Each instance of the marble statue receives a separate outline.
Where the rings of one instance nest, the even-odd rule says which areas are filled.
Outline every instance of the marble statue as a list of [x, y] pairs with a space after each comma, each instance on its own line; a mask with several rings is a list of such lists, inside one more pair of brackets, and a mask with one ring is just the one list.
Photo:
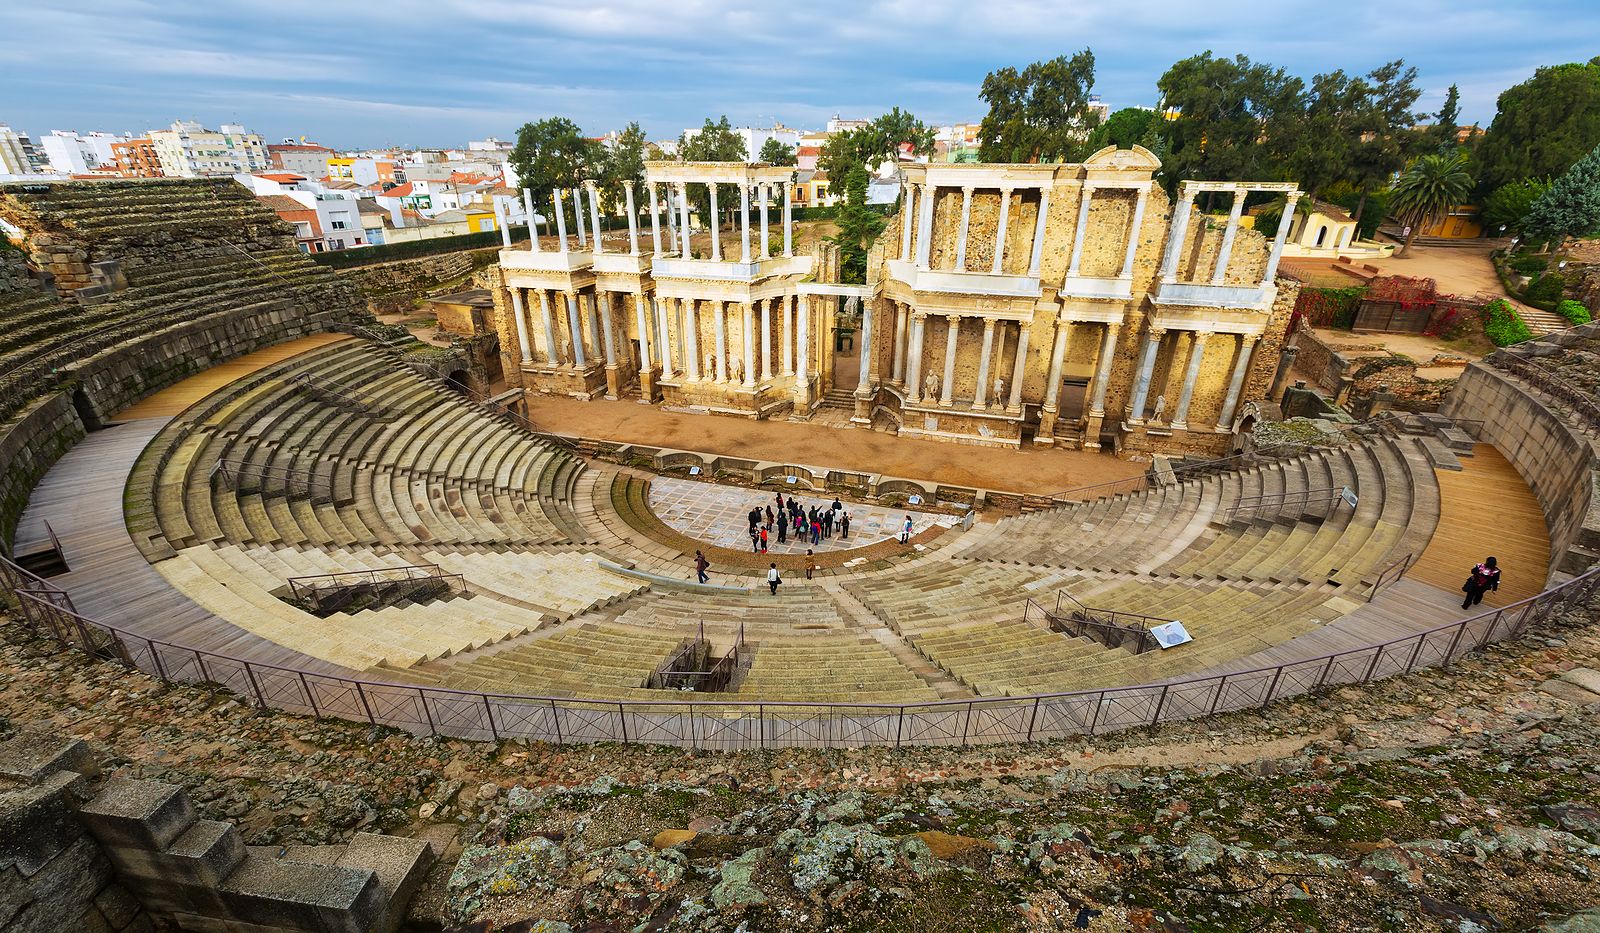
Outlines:
[[730, 362], [730, 381], [739, 382], [743, 380], [744, 372], [743, 358], [735, 357]]
[[716, 377], [716, 358], [714, 353], [707, 353], [705, 359], [704, 378], [714, 380]]
[[1152, 421], [1159, 423], [1163, 421], [1166, 412], [1167, 400], [1163, 393], [1157, 397]]
[[1004, 407], [1006, 403], [1006, 398], [1004, 393], [1005, 387], [1005, 379], [1001, 376], [996, 376], [993, 386], [993, 404], [998, 407]]
[[931, 372], [926, 375], [923, 386], [925, 399], [931, 402], [939, 397], [940, 381], [939, 375]]

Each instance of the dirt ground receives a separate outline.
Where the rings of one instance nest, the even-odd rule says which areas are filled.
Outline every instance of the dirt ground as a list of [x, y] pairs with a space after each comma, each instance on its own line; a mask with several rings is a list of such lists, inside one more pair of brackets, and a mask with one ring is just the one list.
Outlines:
[[1429, 247], [1413, 246], [1407, 257], [1365, 260], [1385, 274], [1433, 278], [1442, 292], [1461, 295], [1483, 295], [1495, 297], [1506, 295], [1489, 258], [1490, 246]]
[[864, 429], [839, 429], [804, 423], [765, 421], [670, 412], [635, 401], [584, 401], [553, 397], [529, 397], [528, 402], [530, 419], [545, 430], [608, 440], [669, 447], [760, 459], [840, 468], [1019, 493], [1042, 494], [1139, 475], [1146, 467], [1105, 454], [1051, 449], [1008, 450], [901, 438]]

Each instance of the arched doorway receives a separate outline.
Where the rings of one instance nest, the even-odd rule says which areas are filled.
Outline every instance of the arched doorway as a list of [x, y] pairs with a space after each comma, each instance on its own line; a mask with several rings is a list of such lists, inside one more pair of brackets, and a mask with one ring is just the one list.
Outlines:
[[463, 394], [467, 394], [469, 390], [468, 374], [465, 369], [457, 369], [452, 371], [447, 375], [446, 380], [447, 384], [454, 390]]

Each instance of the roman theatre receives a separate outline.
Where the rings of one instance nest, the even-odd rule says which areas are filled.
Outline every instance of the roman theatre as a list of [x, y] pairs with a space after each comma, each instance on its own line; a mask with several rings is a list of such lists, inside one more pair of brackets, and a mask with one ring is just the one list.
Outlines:
[[[0, 249], [0, 534], [4, 590], [13, 618], [64, 645], [169, 681], [209, 683], [259, 707], [472, 739], [673, 744], [711, 749], [1038, 741], [1272, 705], [1279, 698], [1443, 664], [1529, 628], [1600, 582], [1598, 330], [1589, 324], [1507, 349], [1469, 367], [1439, 412], [1386, 412], [1296, 440], [1263, 441], [1296, 286], [1275, 274], [1284, 243], [1248, 229], [1245, 196], [1298, 198], [1293, 183], [1160, 182], [1150, 152], [1109, 149], [1075, 165], [908, 165], [861, 285], [841, 282], [839, 251], [794, 218], [791, 169], [736, 163], [654, 163], [611, 204], [595, 186], [523, 194], [523, 207], [554, 219], [533, 241], [506, 241], [480, 280], [492, 293], [483, 337], [505, 380], [480, 394], [440, 368], [442, 350], [374, 320], [351, 279], [305, 257], [272, 211], [230, 180], [66, 183], [0, 187], [0, 221], [18, 249]], [[785, 457], [696, 448], [665, 427], [649, 443], [618, 440], [610, 423], [623, 411], [670, 423], [811, 433]], [[852, 534], [750, 554], [745, 515], [779, 498], [852, 513]], [[891, 451], [943, 450], [1020, 465], [990, 485], [954, 481], [921, 452], [878, 470], [828, 460], [830, 432], [856, 432]], [[1504, 586], [1470, 611], [1459, 607], [1465, 570], [1491, 552], [1507, 567]], [[1060, 464], [1109, 464], [1121, 479], [1070, 489], [1045, 489], [1032, 473]], [[551, 404], [578, 407], [587, 429], [552, 431], [538, 413]], [[694, 552], [711, 559], [710, 583], [695, 581]], [[769, 563], [785, 580], [774, 597], [766, 586]]]

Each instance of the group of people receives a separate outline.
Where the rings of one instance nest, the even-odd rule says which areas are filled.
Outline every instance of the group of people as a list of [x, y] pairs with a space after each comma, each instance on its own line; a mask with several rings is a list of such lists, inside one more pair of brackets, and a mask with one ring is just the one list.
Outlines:
[[838, 533], [843, 541], [849, 539], [851, 516], [837, 497], [827, 506], [812, 505], [807, 509], [791, 496], [786, 499], [781, 492], [775, 495], [774, 504], [753, 507], [747, 515], [748, 529], [753, 553], [766, 553], [774, 533], [778, 544], [785, 544], [792, 533], [797, 543], [808, 543], [814, 546]]

